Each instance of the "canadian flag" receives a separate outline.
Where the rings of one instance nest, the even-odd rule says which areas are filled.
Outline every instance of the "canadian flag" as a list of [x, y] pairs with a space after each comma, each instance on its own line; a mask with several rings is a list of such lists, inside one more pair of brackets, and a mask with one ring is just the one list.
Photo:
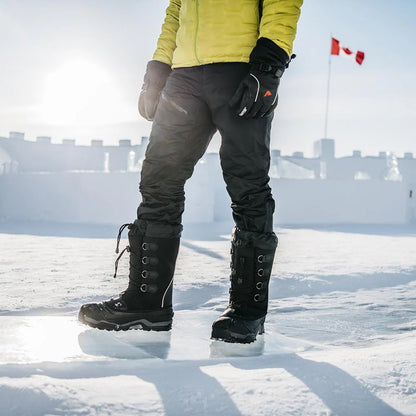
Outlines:
[[365, 56], [364, 52], [360, 51], [353, 51], [346, 47], [341, 44], [337, 39], [333, 38], [332, 37], [331, 51], [331, 55], [337, 55], [345, 57], [352, 59], [358, 63], [360, 65], [362, 64]]

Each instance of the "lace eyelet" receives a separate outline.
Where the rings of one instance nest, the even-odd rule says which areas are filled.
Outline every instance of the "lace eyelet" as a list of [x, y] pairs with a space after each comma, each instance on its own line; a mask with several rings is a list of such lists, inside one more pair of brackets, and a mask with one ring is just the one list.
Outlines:
[[140, 287], [140, 291], [144, 293], [147, 292], [148, 286], [147, 284], [142, 284]]
[[255, 302], [259, 302], [260, 300], [260, 294], [255, 294], [254, 296], [254, 300]]
[[264, 274], [264, 269], [260, 269], [257, 271], [257, 275], [260, 277], [262, 277]]
[[148, 256], [147, 258], [146, 256], [142, 258], [142, 264], [144, 264], [145, 265], [149, 263]]
[[156, 243], [152, 242], [143, 242], [142, 245], [142, 249], [145, 251], [157, 251], [159, 247], [158, 246]]
[[263, 282], [258, 282], [256, 285], [256, 289], [261, 290], [263, 287]]
[[141, 273], [142, 278], [146, 279], [148, 277], [148, 273], [147, 270], [143, 270]]
[[259, 263], [263, 263], [264, 259], [264, 255], [259, 255], [257, 259]]

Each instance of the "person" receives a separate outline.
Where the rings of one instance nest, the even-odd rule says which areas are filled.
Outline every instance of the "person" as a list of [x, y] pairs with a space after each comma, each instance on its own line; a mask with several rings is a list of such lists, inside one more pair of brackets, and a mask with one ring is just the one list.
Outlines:
[[111, 330], [137, 329], [167, 331], [171, 329], [173, 315], [172, 302], [173, 277], [182, 228], [181, 219], [184, 209], [184, 186], [198, 160], [202, 157], [214, 133], [218, 130], [222, 140], [219, 153], [223, 175], [230, 198], [235, 227], [231, 238], [231, 284], [229, 305], [212, 326], [211, 338], [231, 342], [247, 343], [255, 340], [257, 335], [263, 333], [268, 303], [268, 288], [277, 242], [273, 227], [274, 202], [269, 185], [270, 149], [270, 131], [274, 110], [277, 104], [279, 82], [290, 61], [302, 0], [170, 0], [153, 59], [148, 63], [139, 100], [139, 113], [153, 123], [141, 173], [140, 190], [142, 197], [135, 222], [120, 227], [117, 243], [117, 253], [122, 232], [127, 227], [129, 243], [117, 260], [126, 250], [130, 254], [128, 287], [118, 298], [82, 305], [79, 314], [79, 321], [96, 328]]

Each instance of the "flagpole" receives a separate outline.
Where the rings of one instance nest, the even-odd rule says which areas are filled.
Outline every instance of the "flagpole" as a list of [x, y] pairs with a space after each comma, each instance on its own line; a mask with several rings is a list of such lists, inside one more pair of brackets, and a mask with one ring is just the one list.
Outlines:
[[[331, 67], [331, 50], [330, 50], [328, 62], [328, 72], [327, 87], [326, 106], [325, 121], [324, 138], [327, 138], [328, 121], [329, 107], [330, 87]], [[332, 32], [331, 34], [331, 45], [332, 43]]]

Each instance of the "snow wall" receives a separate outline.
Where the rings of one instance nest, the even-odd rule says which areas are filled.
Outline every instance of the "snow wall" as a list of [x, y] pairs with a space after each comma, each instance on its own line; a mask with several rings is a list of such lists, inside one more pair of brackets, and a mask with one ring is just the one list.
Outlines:
[[[139, 172], [63, 172], [61, 173], [33, 173], [6, 175], [0, 175], [0, 219], [16, 221], [46, 221], [72, 223], [86, 223], [119, 224], [131, 221], [136, 215], [136, 208], [140, 200], [138, 189]], [[276, 202], [275, 223], [280, 225], [299, 224], [332, 224], [341, 223], [404, 224], [416, 218], [415, 195], [410, 199], [408, 186], [403, 182], [374, 180], [271, 179], [271, 185]], [[230, 200], [226, 192], [220, 169], [215, 164], [202, 162], [197, 165], [195, 174], [186, 184], [186, 209], [183, 223], [198, 222], [231, 221]]]

